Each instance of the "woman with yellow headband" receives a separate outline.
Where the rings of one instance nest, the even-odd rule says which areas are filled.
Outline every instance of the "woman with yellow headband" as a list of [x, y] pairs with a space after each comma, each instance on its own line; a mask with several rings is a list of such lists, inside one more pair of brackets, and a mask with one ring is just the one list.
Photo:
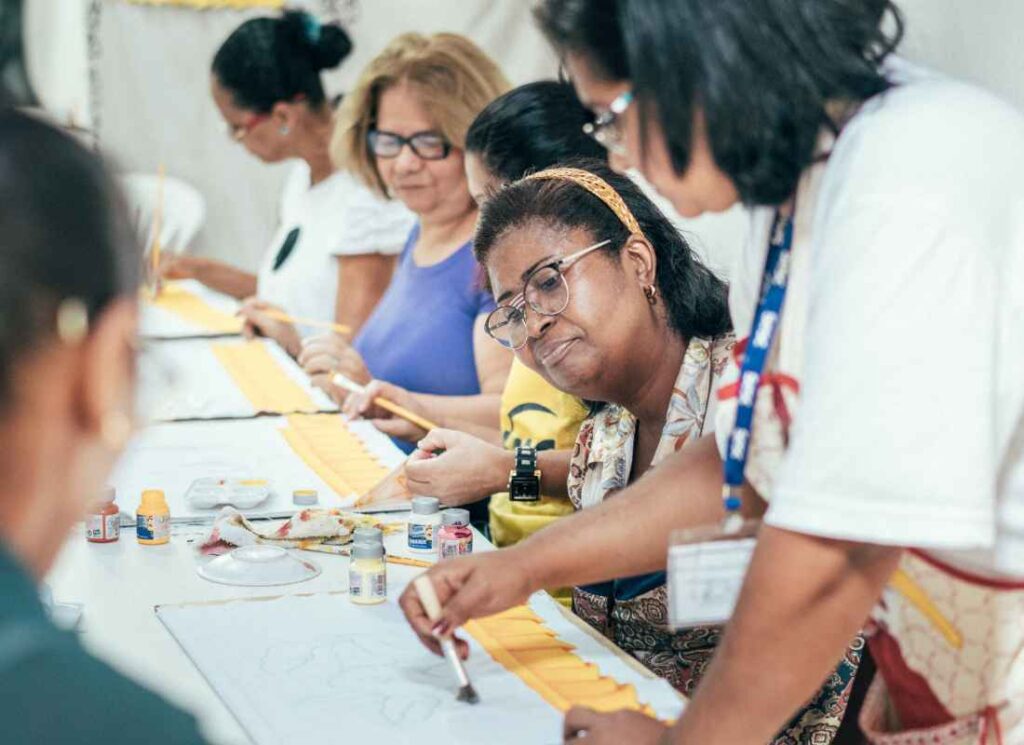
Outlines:
[[[483, 205], [475, 243], [478, 259], [486, 270], [498, 304], [486, 322], [487, 332], [555, 387], [593, 403], [589, 416], [583, 421], [573, 452], [568, 481], [568, 495], [576, 510], [592, 507], [636, 479], [705, 430], [715, 403], [713, 392], [733, 344], [726, 302], [726, 286], [695, 259], [681, 235], [631, 181], [597, 161], [584, 161], [586, 168], [555, 168], [540, 172], [501, 191]], [[654, 671], [682, 689], [688, 689], [714, 647], [718, 632], [710, 628], [679, 636], [665, 629], [665, 574], [657, 573], [573, 589], [574, 611]]]
[[[557, 388], [591, 403], [591, 412], [582, 425], [573, 452], [568, 481], [569, 499], [578, 511], [598, 505], [713, 428], [717, 384], [734, 343], [726, 302], [726, 286], [696, 260], [682, 236], [630, 179], [615, 173], [601, 162], [587, 160], [570, 167], [544, 170], [502, 189], [483, 204], [474, 244], [477, 257], [487, 274], [498, 308], [487, 318], [486, 331]], [[573, 588], [573, 611], [642, 663], [684, 692], [692, 692], [718, 643], [719, 627], [701, 627], [674, 634], [667, 626], [665, 575], [662, 571]], [[830, 742], [841, 719], [856, 663], [851, 657], [779, 739]], [[430, 627], [412, 595], [403, 598], [404, 609], [429, 645]], [[500, 560], [506, 549], [493, 556], [473, 556], [470, 561]]]

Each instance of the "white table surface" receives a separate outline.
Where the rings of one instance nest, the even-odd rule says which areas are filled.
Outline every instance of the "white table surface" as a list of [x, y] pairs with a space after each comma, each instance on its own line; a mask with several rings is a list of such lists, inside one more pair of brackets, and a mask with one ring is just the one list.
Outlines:
[[[113, 544], [93, 544], [86, 541], [80, 525], [71, 534], [47, 579], [57, 603], [84, 603], [80, 630], [82, 641], [92, 653], [196, 716], [205, 736], [218, 745], [238, 745], [250, 743], [239, 724], [157, 618], [153, 608], [158, 605], [323, 592], [348, 592], [348, 557], [304, 551], [299, 555], [320, 565], [322, 572], [317, 578], [298, 584], [275, 587], [234, 587], [207, 582], [196, 574], [197, 563], [208, 559], [198, 556], [197, 547], [209, 529], [196, 526], [174, 526], [171, 543], [160, 546], [138, 545], [133, 529], [123, 529], [121, 539]], [[388, 563], [388, 593], [395, 596], [424, 569]], [[493, 549], [480, 533], [474, 535], [474, 551]], [[389, 550], [405, 539], [405, 534], [388, 537]]]

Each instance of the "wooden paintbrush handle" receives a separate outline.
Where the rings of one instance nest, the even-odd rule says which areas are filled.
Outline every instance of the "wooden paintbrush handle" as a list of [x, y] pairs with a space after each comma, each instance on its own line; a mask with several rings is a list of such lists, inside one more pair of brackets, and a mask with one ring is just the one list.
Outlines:
[[432, 622], [436, 622], [441, 618], [442, 612], [441, 606], [431, 579], [425, 575], [421, 575], [414, 580], [414, 586], [426, 613], [428, 617]]

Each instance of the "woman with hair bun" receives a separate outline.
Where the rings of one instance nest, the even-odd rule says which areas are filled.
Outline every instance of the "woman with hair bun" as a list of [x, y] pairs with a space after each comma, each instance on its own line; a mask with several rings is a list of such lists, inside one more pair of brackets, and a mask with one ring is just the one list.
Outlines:
[[273, 319], [266, 311], [277, 308], [293, 316], [336, 322], [357, 331], [372, 311], [390, 281], [394, 260], [414, 219], [401, 204], [381, 199], [347, 173], [334, 170], [328, 150], [335, 117], [322, 85], [321, 71], [337, 67], [350, 53], [353, 45], [347, 33], [337, 24], [323, 24], [306, 12], [288, 11], [281, 16], [252, 18], [239, 26], [218, 49], [211, 66], [211, 93], [231, 138], [264, 163], [295, 161], [280, 197], [280, 223], [255, 275], [216, 260], [193, 256], [175, 257], [165, 267], [164, 276], [174, 279], [195, 279], [210, 287], [245, 301], [242, 310], [248, 333], [272, 337], [291, 354], [298, 355], [302, 339], [312, 330]]

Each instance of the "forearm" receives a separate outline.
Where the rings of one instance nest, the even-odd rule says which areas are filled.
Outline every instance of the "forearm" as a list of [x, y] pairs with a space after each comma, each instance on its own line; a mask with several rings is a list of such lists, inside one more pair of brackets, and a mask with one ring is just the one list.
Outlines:
[[713, 436], [707, 436], [668, 458], [631, 486], [595, 507], [586, 509], [558, 521], [507, 551], [517, 551], [515, 560], [523, 563], [534, 589], [589, 583], [661, 570], [665, 568], [669, 534], [672, 529], [715, 523], [722, 519], [721, 486], [721, 464]]
[[770, 740], [822, 684], [864, 622], [899, 560], [901, 549], [817, 538], [764, 526], [737, 607], [708, 672], [672, 734], [671, 742], [732, 745], [759, 745]]
[[415, 398], [422, 408], [425, 417], [440, 426], [449, 429], [456, 429], [480, 436], [478, 431], [470, 431], [466, 425], [473, 425], [492, 433], [500, 429], [500, 394], [492, 393], [483, 393], [469, 396], [447, 396], [424, 394], [415, 394]]
[[257, 276], [217, 260], [205, 258], [196, 258], [193, 270], [195, 279], [210, 288], [240, 300], [255, 295], [257, 291]]
[[572, 452], [567, 450], [538, 451], [537, 456], [538, 468], [541, 472], [540, 493], [548, 497], [568, 499], [567, 483]]

